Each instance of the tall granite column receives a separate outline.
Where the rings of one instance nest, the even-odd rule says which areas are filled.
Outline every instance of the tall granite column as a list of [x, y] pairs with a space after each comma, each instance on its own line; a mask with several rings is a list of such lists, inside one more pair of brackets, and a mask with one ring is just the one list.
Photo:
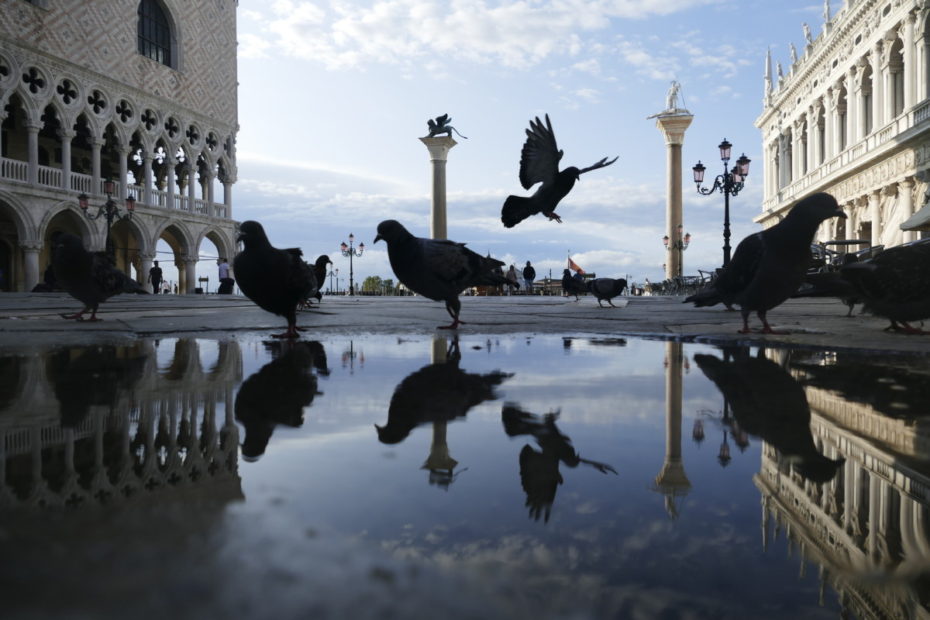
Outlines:
[[[682, 223], [682, 159], [681, 150], [685, 132], [693, 120], [693, 115], [686, 110], [676, 108], [671, 110], [667, 110], [655, 116], [657, 126], [663, 134], [667, 148], [667, 188], [666, 233], [670, 241], [669, 247], [679, 240]], [[670, 279], [683, 272], [681, 264], [683, 252], [673, 249], [668, 252], [666, 260], [666, 278]]]
[[432, 192], [430, 228], [430, 234], [433, 239], [447, 239], [446, 192], [446, 163], [449, 150], [458, 143], [451, 136], [444, 137], [424, 137], [419, 139], [427, 146], [432, 164]]

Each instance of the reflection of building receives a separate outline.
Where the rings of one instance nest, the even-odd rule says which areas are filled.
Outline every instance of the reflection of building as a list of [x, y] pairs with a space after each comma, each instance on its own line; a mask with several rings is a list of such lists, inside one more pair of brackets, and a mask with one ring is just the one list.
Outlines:
[[77, 196], [87, 194], [93, 208], [105, 202], [104, 180], [116, 182], [114, 198], [122, 209], [127, 194], [136, 198], [134, 217], [113, 224], [112, 235], [118, 267], [144, 282], [161, 238], [171, 247], [179, 271], [182, 292], [193, 292], [200, 243], [208, 238], [222, 255], [231, 256], [235, 247], [231, 189], [237, 175], [235, 136], [237, 130], [236, 1], [178, 2], [171, 0], [142, 0], [134, 2], [65, 2], [0, 0], [0, 148], [0, 291], [31, 290], [49, 261], [49, 238], [56, 231], [71, 232], [85, 239], [89, 247], [102, 250], [107, 233], [103, 220], [91, 222], [81, 215]]
[[[801, 547], [801, 563], [813, 562], [819, 565], [823, 588], [828, 585], [839, 593], [842, 604], [857, 617], [910, 618], [930, 616], [925, 586], [930, 575], [930, 461], [926, 456], [930, 430], [921, 420], [890, 418], [866, 404], [854, 402], [832, 391], [809, 386], [805, 389], [812, 413], [811, 427], [818, 449], [830, 458], [846, 458], [834, 479], [820, 486], [805, 480], [768, 445], [764, 445], [760, 472], [753, 478], [763, 497], [763, 544], [767, 544], [774, 519], [774, 533], [785, 532], [790, 545]], [[804, 371], [794, 373], [804, 382]]]
[[765, 164], [763, 213], [756, 219], [766, 227], [775, 224], [795, 201], [816, 191], [832, 192], [849, 217], [825, 222], [818, 239], [863, 239], [874, 244], [894, 245], [917, 239], [918, 230], [930, 230], [930, 206], [920, 209], [927, 197], [930, 163], [930, 72], [930, 18], [923, 2], [905, 0], [892, 3], [863, 0], [844, 2], [837, 15], [830, 17], [828, 3], [822, 34], [808, 40], [799, 58], [793, 58], [786, 75], [772, 76], [771, 56], [767, 59], [763, 110], [755, 124], [761, 129]]
[[[162, 368], [156, 363], [156, 345], [150, 341], [107, 347], [72, 347], [53, 350], [44, 357], [34, 353], [0, 358], [0, 371], [6, 387], [0, 399], [0, 506], [76, 506], [102, 504], [167, 493], [182, 494], [190, 490], [199, 498], [228, 501], [242, 496], [237, 472], [238, 430], [233, 420], [232, 391], [242, 377], [241, 353], [235, 341], [219, 342], [216, 361], [203, 367], [196, 340], [178, 340], [170, 363]], [[103, 373], [101, 385], [94, 385], [101, 368], [134, 367], [131, 381]], [[81, 415], [63, 427], [61, 413], [78, 402]], [[89, 363], [97, 366], [74, 383], [63, 383]], [[70, 357], [75, 365], [62, 374], [57, 372]]]

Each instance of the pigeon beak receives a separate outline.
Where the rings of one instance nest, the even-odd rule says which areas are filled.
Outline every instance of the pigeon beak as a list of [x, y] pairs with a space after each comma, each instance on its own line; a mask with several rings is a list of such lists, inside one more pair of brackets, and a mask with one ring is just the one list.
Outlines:
[[835, 216], [844, 219], [848, 219], [848, 218], [847, 214], [840, 209], [837, 209], [836, 213], [835, 211]]
[[377, 243], [378, 241], [383, 239], [380, 235], [379, 233], [374, 239], [373, 243]]

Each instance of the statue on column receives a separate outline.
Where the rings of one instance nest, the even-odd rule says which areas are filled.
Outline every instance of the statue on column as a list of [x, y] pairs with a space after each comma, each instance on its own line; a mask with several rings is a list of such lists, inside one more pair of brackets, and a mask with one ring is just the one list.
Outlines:
[[666, 98], [666, 111], [673, 111], [678, 109], [678, 95], [681, 87], [679, 82], [675, 80], [672, 80]]
[[435, 120], [429, 119], [427, 122], [429, 130], [428, 138], [432, 138], [444, 133], [451, 138], [453, 131], [462, 138], [467, 139], [467, 137], [463, 136], [460, 132], [451, 125], [451, 119], [447, 113], [440, 116], [437, 116]]

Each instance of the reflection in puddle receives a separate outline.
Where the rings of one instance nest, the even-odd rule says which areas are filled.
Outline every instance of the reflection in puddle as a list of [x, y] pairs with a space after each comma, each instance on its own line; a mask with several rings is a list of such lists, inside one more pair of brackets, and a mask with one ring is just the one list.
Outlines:
[[[113, 557], [101, 557], [100, 544], [119, 545], [123, 560], [182, 596], [193, 587], [200, 593], [190, 613], [309, 610], [321, 600], [355, 618], [360, 610], [340, 601], [367, 601], [368, 614], [421, 615], [436, 608], [436, 592], [448, 592], [450, 617], [576, 616], [815, 617], [919, 617], [930, 612], [930, 443], [927, 372], [921, 359], [773, 349], [721, 349], [673, 342], [538, 336], [442, 338], [337, 337], [289, 343], [254, 340], [147, 339], [99, 345], [24, 349], [0, 355], [0, 554], [0, 582], [24, 585], [4, 599], [10, 610], [29, 615], [29, 592], [42, 592], [49, 613], [111, 616], [102, 600], [121, 610], [139, 594], [129, 588], [109, 590]], [[148, 514], [151, 507], [178, 506], [177, 540], [120, 535], [130, 508], [143, 508], [128, 521], [147, 533], [163, 531], [165, 521]], [[109, 524], [103, 532], [81, 524], [81, 514]], [[209, 498], [224, 509], [204, 512], [193, 499]], [[65, 583], [81, 583], [82, 596], [76, 599]]]

